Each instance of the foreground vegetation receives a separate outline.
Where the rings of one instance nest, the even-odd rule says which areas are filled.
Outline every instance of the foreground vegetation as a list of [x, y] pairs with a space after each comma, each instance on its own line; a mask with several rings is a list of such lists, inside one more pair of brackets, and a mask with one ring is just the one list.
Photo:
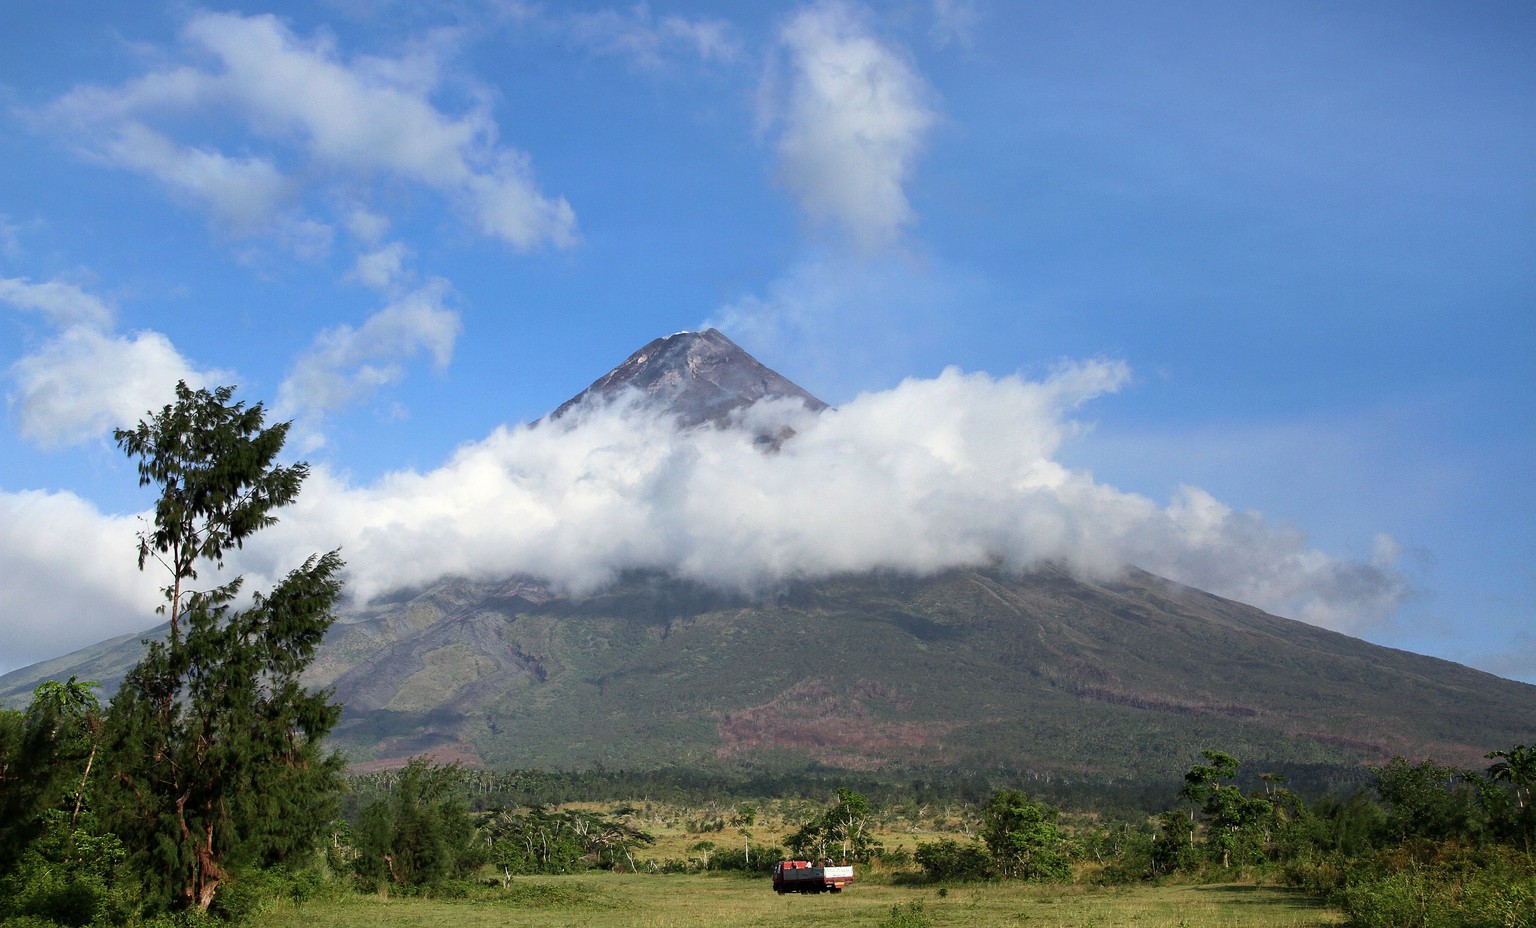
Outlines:
[[[1156, 809], [1061, 812], [1013, 785], [949, 794], [931, 784], [887, 784], [874, 799], [823, 771], [757, 796], [721, 800], [714, 784], [691, 792], [684, 776], [660, 794], [626, 778], [470, 771], [418, 757], [403, 769], [345, 780], [340, 759], [322, 747], [341, 710], [298, 682], [328, 626], [339, 591], [337, 554], [313, 557], [245, 609], [235, 609], [241, 580], [210, 586], [200, 578], [294, 498], [307, 470], [275, 465], [287, 426], [264, 427], [261, 408], [231, 402], [231, 390], [193, 391], [182, 384], [175, 403], [117, 439], [161, 494], [138, 558], [167, 568], [168, 639], [154, 644], [105, 709], [87, 681], [45, 682], [25, 712], [0, 711], [0, 928], [334, 924], [718, 925], [811, 923], [909, 928], [951, 924], [1136, 925], [1348, 925], [1373, 928], [1536, 928], [1536, 747], [1493, 751], [1483, 772], [1397, 759], [1371, 774], [1369, 788], [1349, 795], [1300, 796], [1274, 774], [1248, 775], [1234, 756], [1207, 749]], [[788, 854], [860, 865], [857, 891], [833, 897], [775, 897], [763, 875]], [[581, 788], [626, 782], [627, 792]]]
[[[132, 865], [122, 853], [93, 856], [119, 839], [66, 819], [67, 794], [12, 871], [0, 876], [0, 927], [9, 928], [98, 925], [199, 926], [228, 922], [255, 925], [734, 925], [821, 924], [916, 928], [953, 924], [1260, 926], [1352, 925], [1362, 928], [1536, 928], [1536, 874], [1526, 748], [1496, 753], [1486, 774], [1399, 759], [1377, 770], [1372, 793], [1304, 801], [1270, 777], [1241, 789], [1236, 759], [1207, 750], [1165, 812], [1116, 820], [1093, 813], [1062, 813], [1018, 790], [1000, 789], [986, 803], [889, 801], [878, 805], [846, 787], [821, 800], [794, 795], [735, 802], [680, 798], [533, 805], [487, 785], [529, 783], [528, 774], [495, 775], [417, 760], [400, 771], [352, 779], [343, 817], [330, 823], [317, 845], [277, 866], [249, 866], [229, 874], [208, 912], [146, 907]], [[766, 875], [773, 862], [788, 854], [857, 862], [859, 880], [848, 893], [816, 897], [776, 896]]]

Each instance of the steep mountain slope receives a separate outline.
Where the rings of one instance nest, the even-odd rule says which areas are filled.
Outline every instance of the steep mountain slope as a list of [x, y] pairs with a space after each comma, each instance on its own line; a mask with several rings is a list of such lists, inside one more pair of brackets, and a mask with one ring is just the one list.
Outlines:
[[[1129, 568], [1115, 580], [1086, 580], [1047, 566], [1022, 575], [991, 568], [959, 569], [922, 577], [875, 573], [787, 583], [751, 598], [656, 574], [636, 574], [593, 596], [569, 597], [528, 576], [479, 583], [450, 577], [345, 613], [333, 628], [310, 673], [312, 683], [333, 687], [346, 709], [335, 739], [361, 766], [395, 764], [421, 751], [494, 766], [832, 765], [867, 769], [887, 765], [960, 769], [1013, 768], [1125, 781], [1178, 775], [1203, 747], [1218, 747], [1263, 764], [1355, 764], [1402, 755], [1475, 765], [1489, 749], [1536, 740], [1536, 689], [1432, 658], [1391, 650], [1276, 616]], [[826, 406], [712, 330], [657, 339], [550, 415], [551, 423], [631, 392], [686, 427], [734, 427], [737, 412], [764, 398], [792, 399], [817, 412]], [[18, 705], [41, 679], [78, 675], [114, 686], [143, 650], [131, 636], [0, 677], [0, 701]], [[794, 437], [786, 427], [757, 437], [770, 449]]]
[[684, 332], [653, 340], [576, 396], [559, 406], [549, 418], [558, 420], [581, 405], [611, 401], [629, 389], [643, 395], [648, 406], [666, 408], [684, 428], [708, 423], [725, 424], [731, 413], [766, 398], [796, 399], [815, 412], [826, 408], [827, 404], [756, 360], [719, 331], [712, 328], [700, 333]]
[[553, 596], [527, 581], [480, 585], [453, 580], [349, 618], [330, 642], [315, 672], [349, 707], [339, 738], [358, 758], [392, 762], [425, 749], [491, 764], [560, 766], [815, 762], [862, 769], [893, 763], [972, 769], [1012, 767], [1122, 779], [1169, 775], [1213, 744], [1270, 763], [1350, 763], [1402, 754], [1473, 764], [1490, 748], [1531, 739], [1536, 689], [1450, 663], [1378, 647], [1132, 571], [1116, 582], [1089, 583], [1050, 568], [1019, 576], [992, 570], [957, 570], [926, 578], [867, 575], [788, 585], [774, 597], [755, 602], [658, 576], [634, 576], [601, 595], [580, 599]]

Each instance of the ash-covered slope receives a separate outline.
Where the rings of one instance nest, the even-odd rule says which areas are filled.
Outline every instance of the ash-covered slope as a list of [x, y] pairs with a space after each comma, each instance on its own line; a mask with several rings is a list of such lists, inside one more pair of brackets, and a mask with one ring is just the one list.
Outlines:
[[557, 409], [549, 418], [558, 420], [583, 404], [611, 402], [629, 389], [644, 394], [646, 406], [670, 411], [684, 428], [705, 424], [726, 425], [732, 413], [765, 398], [797, 399], [814, 412], [827, 408], [827, 404], [761, 363], [714, 328], [701, 332], [683, 332], [654, 340]]

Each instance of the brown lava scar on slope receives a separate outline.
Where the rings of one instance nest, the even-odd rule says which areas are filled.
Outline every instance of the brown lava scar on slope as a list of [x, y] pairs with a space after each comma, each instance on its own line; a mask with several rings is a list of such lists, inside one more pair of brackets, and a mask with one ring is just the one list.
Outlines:
[[714, 753], [722, 760], [757, 750], [795, 750], [808, 752], [819, 761], [852, 769], [876, 768], [892, 758], [942, 752], [941, 737], [956, 728], [954, 723], [876, 721], [870, 703], [880, 701], [901, 712], [910, 708], [911, 701], [900, 697], [895, 688], [875, 681], [859, 680], [840, 692], [821, 679], [809, 679], [782, 692], [768, 702], [725, 714], [718, 729], [723, 743]]

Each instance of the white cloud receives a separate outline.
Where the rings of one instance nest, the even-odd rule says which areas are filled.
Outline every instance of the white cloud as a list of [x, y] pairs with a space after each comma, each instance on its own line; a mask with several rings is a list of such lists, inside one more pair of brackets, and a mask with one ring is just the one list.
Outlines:
[[359, 256], [348, 278], [372, 289], [387, 293], [392, 292], [408, 279], [409, 273], [405, 265], [411, 254], [411, 249], [402, 243], [394, 242]]
[[25, 278], [0, 278], [0, 302], [8, 303], [18, 309], [41, 312], [53, 326], [65, 326], [77, 324], [100, 327], [111, 326], [114, 312], [105, 302], [75, 285], [56, 280], [33, 284]]
[[12, 365], [10, 372], [17, 388], [7, 399], [19, 418], [22, 435], [45, 447], [59, 447], [92, 439], [116, 427], [125, 427], [141, 419], [147, 410], [163, 407], [178, 379], [194, 387], [209, 386], [228, 377], [224, 372], [195, 370], [163, 334], [152, 332], [117, 335], [79, 324], [66, 329]]
[[[201, 203], [240, 232], [254, 232], [277, 220], [282, 204], [297, 199], [301, 184], [320, 177], [351, 185], [377, 174], [393, 175], [438, 191], [470, 215], [480, 230], [522, 250], [575, 243], [575, 214], [563, 199], [548, 198], [539, 191], [526, 154], [498, 145], [495, 123], [483, 105], [456, 116], [441, 112], [431, 101], [442, 63], [426, 49], [401, 58], [359, 58], [345, 62], [329, 38], [300, 39], [274, 16], [200, 13], [189, 19], [182, 36], [194, 52], [216, 58], [219, 68], [206, 70], [185, 66], [154, 73], [115, 88], [81, 87], [45, 109], [44, 118], [67, 129], [91, 156], [155, 178], [178, 193]], [[176, 140], [162, 121], [182, 133], [194, 133], [199, 114], [237, 122], [251, 134], [241, 140], [242, 150], [262, 151], [233, 157], [210, 145]], [[303, 162], [305, 170], [283, 171], [282, 163]]]
[[827, 0], [800, 11], [781, 30], [780, 41], [788, 59], [787, 74], [770, 78], [762, 115], [767, 123], [776, 127], [781, 180], [796, 196], [810, 218], [844, 228], [865, 251], [892, 243], [915, 217], [905, 192], [926, 134], [936, 118], [926, 101], [932, 92], [899, 50], [873, 35], [864, 11], [849, 4]]
[[781, 403], [758, 404], [750, 416], [792, 423], [797, 433], [777, 454], [762, 454], [748, 433], [705, 429], [679, 434], [665, 421], [609, 407], [554, 424], [507, 428], [462, 449], [436, 471], [395, 473], [368, 487], [354, 487], [321, 467], [293, 512], [253, 554], [274, 570], [299, 552], [342, 545], [348, 557], [349, 589], [363, 598], [450, 574], [489, 577], [528, 572], [577, 591], [596, 588], [626, 568], [662, 569], [727, 587], [757, 589], [782, 579], [882, 568], [921, 572], [999, 561], [1016, 569], [1053, 561], [1090, 576], [1111, 577], [1126, 563], [1279, 612], [1354, 632], [1373, 626], [1401, 602], [1406, 585], [1390, 565], [1352, 563], [1309, 548], [1300, 533], [1267, 524], [1258, 513], [1235, 512], [1197, 489], [1187, 488], [1168, 506], [1106, 486], [1057, 462], [1057, 452], [1079, 429], [1071, 410], [1124, 382], [1129, 371], [1114, 362], [1068, 364], [1042, 382], [947, 371], [932, 380], [910, 380], [817, 417]]
[[0, 491], [0, 560], [7, 568], [0, 572], [0, 615], [6, 616], [0, 647], [0, 672], [56, 656], [86, 644], [151, 627], [159, 621], [153, 610], [161, 602], [155, 578], [139, 572], [136, 565], [137, 533], [142, 526], [136, 517], [103, 516], [85, 501], [69, 493]]
[[320, 261], [329, 255], [335, 238], [335, 228], [330, 224], [296, 215], [278, 217], [272, 227], [273, 233], [281, 246], [301, 260]]
[[179, 145], [140, 123], [131, 121], [121, 124], [102, 152], [103, 157], [114, 164], [145, 174], [162, 182], [175, 193], [200, 203], [238, 232], [254, 232], [273, 218], [287, 191], [287, 181], [271, 162], [257, 157], [230, 158], [215, 150]]
[[528, 157], [517, 153], [503, 153], [493, 171], [473, 176], [466, 181], [465, 188], [472, 201], [483, 233], [501, 238], [523, 249], [532, 249], [545, 240], [558, 247], [572, 247], [577, 241], [574, 211], [564, 199], [552, 200], [540, 196], [533, 185]]
[[390, 226], [389, 218], [360, 206], [351, 210], [345, 218], [345, 224], [348, 231], [365, 244], [372, 245], [378, 244], [389, 230]]
[[0, 214], [0, 256], [12, 259], [19, 257], [22, 252], [20, 240], [20, 226], [10, 222], [4, 214]]
[[[1127, 563], [1200, 588], [1348, 632], [1368, 631], [1400, 605], [1408, 590], [1391, 563], [1354, 563], [1313, 550], [1299, 532], [1269, 524], [1258, 513], [1234, 511], [1197, 488], [1186, 488], [1167, 506], [1105, 485], [1059, 462], [1059, 451], [1081, 431], [1073, 410], [1126, 382], [1129, 372], [1121, 363], [1067, 363], [1044, 380], [947, 372], [859, 398], [818, 416], [783, 401], [760, 403], [747, 412], [747, 426], [791, 423], [797, 432], [776, 454], [765, 454], [752, 442], [752, 429], [676, 431], [669, 421], [617, 406], [583, 411], [554, 423], [505, 428], [462, 448], [436, 470], [399, 472], [359, 487], [324, 466], [317, 467], [296, 504], [231, 562], [261, 590], [313, 551], [344, 548], [349, 593], [362, 599], [450, 574], [489, 578], [517, 573], [539, 575], [572, 590], [594, 590], [627, 568], [659, 569], [734, 589], [771, 589], [779, 580], [881, 568], [917, 572], [993, 562], [1021, 570], [1049, 561], [1090, 577], [1111, 578]], [[120, 570], [129, 533], [122, 520], [95, 516], [73, 498], [42, 499], [65, 516], [8, 517], [26, 498], [0, 495], [0, 544], [20, 548], [21, 526], [40, 522], [85, 539], [105, 569], [86, 593], [106, 603], [140, 602], [137, 582]], [[81, 546], [60, 544], [30, 553], [0, 602], [16, 620], [16, 640], [84, 643], [86, 636], [62, 630], [77, 603], [52, 601], [43, 591], [81, 563]], [[149, 623], [143, 607], [116, 627], [93, 627], [87, 635], [123, 633]], [[361, 331], [336, 340], [338, 345], [367, 341]], [[1394, 554], [1390, 541], [1379, 542], [1381, 557]]]
[[457, 313], [443, 306], [451, 288], [440, 278], [408, 294], [368, 318], [359, 328], [343, 325], [322, 332], [296, 364], [280, 388], [277, 409], [281, 416], [300, 415], [315, 418], [357, 402], [381, 387], [399, 381], [404, 373], [402, 362], [425, 352], [439, 368], [447, 366], [462, 325]]
[[55, 448], [86, 441], [139, 420], [147, 410], [162, 406], [178, 379], [200, 388], [228, 375], [221, 371], [198, 371], [162, 334], [148, 331], [122, 335], [113, 332], [113, 310], [104, 301], [77, 286], [57, 280], [34, 284], [24, 279], [0, 278], [0, 302], [42, 314], [57, 331], [14, 363], [7, 370], [15, 386], [6, 398], [24, 437], [44, 447]]

